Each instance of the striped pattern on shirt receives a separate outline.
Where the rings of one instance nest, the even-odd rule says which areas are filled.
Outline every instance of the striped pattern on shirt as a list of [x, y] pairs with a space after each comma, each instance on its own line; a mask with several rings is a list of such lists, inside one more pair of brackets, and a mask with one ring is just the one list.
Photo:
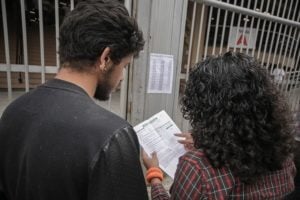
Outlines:
[[226, 200], [224, 199], [240, 200], [244, 199], [251, 200], [255, 200], [282, 199], [294, 190], [294, 177], [296, 173], [296, 169], [293, 160], [289, 159], [283, 164], [283, 168], [277, 171], [271, 172], [261, 177], [253, 184], [245, 184], [240, 182], [238, 178], [234, 177], [232, 172], [225, 167], [218, 169], [213, 168], [205, 154], [200, 150], [195, 150], [188, 152], [180, 158], [173, 184], [170, 191], [171, 198], [160, 183], [152, 186], [151, 191], [152, 199], [157, 200], [177, 199], [182, 200], [196, 200], [200, 199], [215, 200]]

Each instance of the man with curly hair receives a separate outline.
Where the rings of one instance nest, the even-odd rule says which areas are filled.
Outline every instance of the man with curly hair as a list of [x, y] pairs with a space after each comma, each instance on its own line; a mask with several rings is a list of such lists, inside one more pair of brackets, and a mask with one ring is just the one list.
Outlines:
[[[192, 136], [195, 147], [180, 158], [173, 184], [170, 190], [171, 199], [211, 199], [215, 200], [228, 199], [283, 199], [294, 190], [294, 178], [296, 171], [292, 156], [293, 148], [293, 137], [287, 105], [283, 101], [281, 95], [272, 82], [266, 72], [252, 57], [239, 53], [228, 52], [222, 56], [209, 58], [197, 64], [190, 74], [181, 103], [184, 117], [190, 121], [192, 128]], [[151, 179], [148, 179], [152, 187], [151, 192], [153, 199], [166, 199], [170, 198], [162, 186], [160, 177], [152, 173]], [[147, 169], [158, 167], [158, 162], [155, 152], [151, 158], [143, 154], [144, 163]]]
[[123, 4], [112, 0], [87, 0], [79, 3], [65, 18], [60, 28], [60, 45], [59, 50], [61, 65], [56, 77], [19, 98], [7, 107], [0, 120], [0, 200], [77, 200], [148, 199], [148, 196], [139, 157], [139, 146], [136, 134], [131, 126], [123, 119], [97, 105], [92, 98], [107, 100], [111, 92], [116, 89], [123, 77], [123, 71], [132, 59], [144, 47], [144, 40], [135, 20], [130, 16]]

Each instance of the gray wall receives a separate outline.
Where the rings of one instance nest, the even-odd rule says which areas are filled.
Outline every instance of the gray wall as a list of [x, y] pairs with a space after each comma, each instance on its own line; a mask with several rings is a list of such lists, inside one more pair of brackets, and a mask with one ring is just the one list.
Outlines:
[[[178, 93], [180, 68], [182, 55], [182, 44], [185, 28], [185, 23], [187, 8], [187, 0], [136, 0], [136, 15], [138, 23], [144, 34], [146, 41], [145, 47], [143, 52], [141, 52], [139, 58], [135, 60], [132, 69], [132, 74], [130, 88], [130, 93], [129, 102], [131, 102], [129, 108], [129, 115], [128, 120], [134, 125], [149, 117], [163, 109], [172, 117], [179, 112], [173, 110], [177, 107], [178, 98], [176, 93]], [[149, 61], [150, 53], [154, 53], [169, 54], [174, 56], [174, 72], [172, 94], [151, 94], [147, 93], [147, 86], [149, 71]]]

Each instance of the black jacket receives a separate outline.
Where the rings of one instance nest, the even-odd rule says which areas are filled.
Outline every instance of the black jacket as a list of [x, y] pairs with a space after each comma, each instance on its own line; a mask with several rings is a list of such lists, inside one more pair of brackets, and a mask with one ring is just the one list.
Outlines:
[[136, 200], [148, 199], [146, 187], [139, 159], [139, 144], [133, 128], [124, 120], [99, 106], [78, 86], [61, 80], [54, 79], [21, 97], [8, 106], [0, 119], [0, 198], [8, 200], [74, 200], [127, 199]]

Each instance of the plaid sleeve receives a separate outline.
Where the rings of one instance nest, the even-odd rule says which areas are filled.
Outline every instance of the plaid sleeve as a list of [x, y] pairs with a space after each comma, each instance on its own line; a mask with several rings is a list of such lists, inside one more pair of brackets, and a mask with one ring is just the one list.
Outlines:
[[171, 189], [170, 194], [171, 192], [171, 199], [200, 199], [205, 198], [204, 194], [203, 193], [205, 190], [205, 180], [203, 180], [202, 174], [199, 165], [196, 161], [191, 158], [187, 158], [183, 159], [181, 158], [179, 162], [175, 176], [174, 182]]
[[162, 184], [155, 184], [151, 186], [151, 196], [152, 200], [169, 200], [169, 196]]

